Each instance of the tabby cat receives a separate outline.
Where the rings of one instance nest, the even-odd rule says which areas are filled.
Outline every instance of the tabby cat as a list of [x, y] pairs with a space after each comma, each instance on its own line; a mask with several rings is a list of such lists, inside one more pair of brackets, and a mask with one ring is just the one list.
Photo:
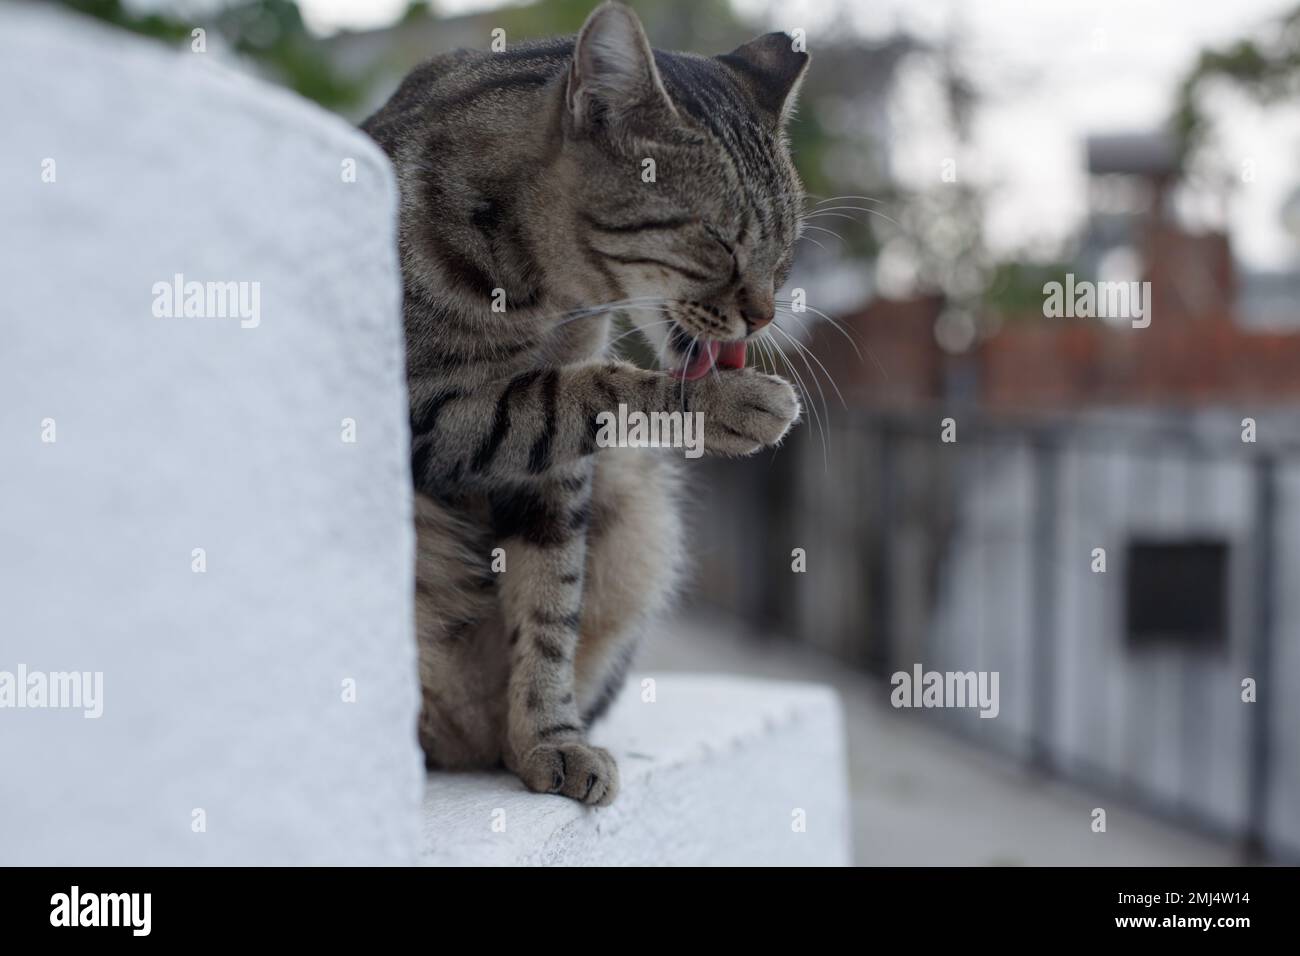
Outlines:
[[[587, 729], [606, 709], [626, 678], [637, 634], [676, 588], [683, 552], [673, 467], [680, 450], [597, 447], [596, 415], [617, 409], [703, 412], [705, 451], [742, 456], [779, 443], [801, 411], [790, 384], [745, 365], [746, 340], [774, 320], [774, 294], [789, 272], [803, 196], [782, 131], [808, 60], [785, 34], [769, 34], [717, 58], [652, 51], [636, 14], [618, 3], [603, 3], [575, 37], [519, 45], [502, 52], [456, 51], [419, 66], [364, 127], [394, 163], [401, 195], [399, 242], [402, 263], [417, 531], [416, 609], [423, 705], [418, 734], [430, 768], [507, 766], [530, 788], [604, 806], [617, 792], [618, 774], [610, 753], [586, 742]], [[610, 358], [610, 315], [621, 310], [645, 336], [662, 366], [652, 371]]]

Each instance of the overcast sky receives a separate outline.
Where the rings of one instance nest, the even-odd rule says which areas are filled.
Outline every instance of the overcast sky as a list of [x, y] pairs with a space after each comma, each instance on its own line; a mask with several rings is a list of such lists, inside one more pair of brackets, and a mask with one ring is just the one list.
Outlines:
[[[1296, 6], [1295, 0], [962, 0], [732, 0], [736, 8], [781, 29], [805, 28], [815, 60], [817, 38], [843, 17], [867, 37], [882, 37], [900, 28], [933, 40], [954, 34], [961, 38], [978, 85], [985, 93], [971, 149], [957, 158], [959, 173], [996, 186], [988, 226], [990, 241], [999, 249], [1049, 249], [1076, 230], [1084, 208], [1083, 137], [1090, 132], [1151, 130], [1168, 116], [1176, 84], [1202, 47], [1227, 42]], [[1231, 199], [1229, 224], [1238, 256], [1254, 267], [1280, 268], [1300, 266], [1300, 242], [1283, 229], [1278, 214], [1284, 199], [1300, 188], [1300, 105], [1262, 111], [1244, 102], [1233, 102], [1225, 117], [1223, 155], [1235, 170], [1250, 161], [1254, 181], [1239, 183]], [[309, 23], [319, 30], [387, 24], [405, 8], [406, 0], [299, 0]], [[895, 170], [913, 181], [936, 175], [952, 146], [926, 137], [924, 118], [913, 117]], [[449, 13], [498, 8], [502, 0], [439, 0], [438, 8]]]

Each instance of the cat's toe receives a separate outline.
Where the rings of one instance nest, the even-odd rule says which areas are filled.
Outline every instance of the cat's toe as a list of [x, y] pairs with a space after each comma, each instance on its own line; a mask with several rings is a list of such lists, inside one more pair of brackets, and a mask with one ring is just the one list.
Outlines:
[[591, 806], [605, 806], [612, 802], [618, 791], [618, 776], [617, 765], [608, 751], [579, 741], [538, 745], [526, 755], [519, 769], [519, 776], [528, 787], [536, 792], [559, 793]]

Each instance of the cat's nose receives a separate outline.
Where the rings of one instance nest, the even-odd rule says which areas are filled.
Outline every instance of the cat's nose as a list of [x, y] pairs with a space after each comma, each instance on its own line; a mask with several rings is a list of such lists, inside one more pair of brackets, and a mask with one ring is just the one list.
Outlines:
[[766, 326], [772, 322], [775, 316], [775, 308], [774, 293], [770, 283], [762, 287], [746, 286], [741, 289], [738, 298], [738, 308], [747, 328], [747, 332], [751, 333]]

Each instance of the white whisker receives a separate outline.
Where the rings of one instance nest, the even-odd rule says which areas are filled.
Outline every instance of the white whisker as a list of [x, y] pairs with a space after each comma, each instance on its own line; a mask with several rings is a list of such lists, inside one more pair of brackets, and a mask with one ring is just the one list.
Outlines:
[[[807, 364], [809, 358], [818, 365], [831, 385], [845, 410], [847, 410], [847, 404], [833, 378], [822, 362], [808, 349], [778, 326], [773, 325], [772, 329], [780, 333], [787, 338]], [[810, 366], [809, 367], [810, 374], [814, 374], [814, 382], [818, 381]], [[825, 404], [824, 392], [822, 400]], [[818, 382], [819, 392], [820, 387]]]
[[777, 326], [769, 326], [769, 331], [765, 331], [764, 335], [782, 361], [793, 378], [804, 398], [804, 404], [809, 410], [819, 434], [823, 448], [824, 467], [828, 470], [828, 444], [826, 432], [822, 424], [821, 418], [810, 391], [798, 371], [775, 339], [770, 337], [770, 330], [775, 330]]

